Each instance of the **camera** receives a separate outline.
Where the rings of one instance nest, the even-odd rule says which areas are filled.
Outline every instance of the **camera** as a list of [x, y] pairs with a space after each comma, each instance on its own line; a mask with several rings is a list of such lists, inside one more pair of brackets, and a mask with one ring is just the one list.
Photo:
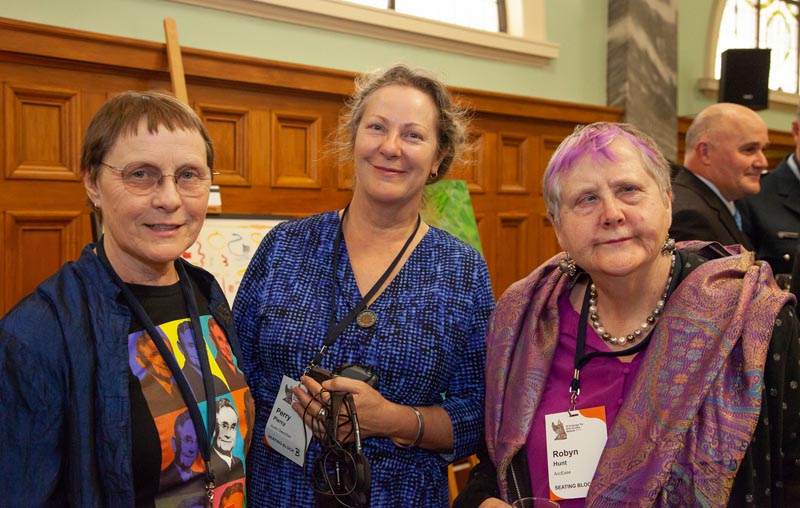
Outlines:
[[347, 363], [335, 368], [332, 372], [317, 366], [311, 368], [307, 375], [320, 383], [334, 377], [344, 377], [363, 381], [373, 388], [377, 388], [377, 384], [378, 380], [377, 375], [370, 367], [352, 363]]

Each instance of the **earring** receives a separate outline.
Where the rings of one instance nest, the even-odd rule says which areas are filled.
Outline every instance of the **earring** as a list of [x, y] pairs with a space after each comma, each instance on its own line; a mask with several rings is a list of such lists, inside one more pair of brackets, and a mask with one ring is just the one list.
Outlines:
[[429, 180], [435, 180], [438, 176], [438, 171], [434, 172], [429, 175]]
[[558, 262], [558, 266], [559, 270], [563, 274], [570, 278], [572, 278], [576, 275], [577, 271], [577, 267], [574, 261], [568, 252], [565, 252], [565, 256]]
[[661, 249], [661, 254], [665, 256], [670, 255], [675, 251], [676, 247], [676, 241], [667, 234], [666, 240], [665, 240], [664, 244]]

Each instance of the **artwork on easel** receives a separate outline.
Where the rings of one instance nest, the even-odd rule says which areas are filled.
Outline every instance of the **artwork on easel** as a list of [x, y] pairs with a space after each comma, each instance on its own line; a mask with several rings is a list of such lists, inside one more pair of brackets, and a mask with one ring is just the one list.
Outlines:
[[223, 215], [208, 216], [196, 241], [183, 255], [184, 259], [212, 273], [220, 284], [231, 306], [250, 260], [264, 237], [274, 226], [292, 218], [283, 216], [221, 214]]
[[426, 186], [425, 189], [421, 214], [426, 223], [444, 230], [463, 241], [482, 253], [482, 249], [476, 221], [466, 181], [460, 180], [442, 180], [436, 183]]

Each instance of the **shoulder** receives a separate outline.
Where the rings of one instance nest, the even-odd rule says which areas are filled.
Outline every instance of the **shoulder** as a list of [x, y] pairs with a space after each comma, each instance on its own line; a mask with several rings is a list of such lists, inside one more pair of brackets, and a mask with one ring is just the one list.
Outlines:
[[461, 257], [472, 259], [483, 259], [480, 253], [473, 247], [445, 230], [430, 225], [426, 240], [429, 240], [423, 244], [425, 248], [434, 248], [438, 251], [443, 251], [450, 255], [455, 255]]

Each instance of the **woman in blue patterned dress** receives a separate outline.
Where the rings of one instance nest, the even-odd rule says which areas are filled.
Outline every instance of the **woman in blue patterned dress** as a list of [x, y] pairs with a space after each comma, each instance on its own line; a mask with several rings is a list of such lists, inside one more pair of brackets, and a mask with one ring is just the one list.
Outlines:
[[[233, 310], [244, 354], [244, 370], [256, 402], [256, 432], [263, 433], [272, 409], [286, 395], [280, 390], [284, 376], [300, 381], [308, 392], [296, 387], [294, 408], [316, 432], [326, 415], [331, 392], [349, 392], [356, 406], [363, 450], [371, 468], [368, 505], [374, 507], [448, 507], [447, 466], [451, 460], [474, 453], [483, 425], [485, 330], [494, 302], [486, 264], [478, 252], [447, 233], [419, 221], [419, 208], [425, 184], [440, 180], [463, 150], [466, 138], [465, 112], [454, 105], [444, 84], [423, 71], [398, 65], [357, 78], [356, 90], [339, 122], [340, 153], [354, 164], [355, 182], [352, 200], [346, 208], [279, 225], [267, 235], [250, 264], [237, 295]], [[320, 450], [313, 439], [302, 468], [267, 445], [264, 439], [253, 439], [248, 461], [248, 502], [250, 507], [273, 506], [299, 507], [337, 505], [333, 497], [313, 492], [311, 473]], [[320, 384], [304, 374], [315, 356], [324, 370], [351, 363], [369, 366], [378, 376], [377, 390], [362, 381], [339, 376]], [[334, 328], [361, 302], [365, 309], [338, 334]], [[332, 336], [334, 341], [323, 355], [318, 355], [324, 341]], [[338, 438], [352, 442], [348, 424]]]

